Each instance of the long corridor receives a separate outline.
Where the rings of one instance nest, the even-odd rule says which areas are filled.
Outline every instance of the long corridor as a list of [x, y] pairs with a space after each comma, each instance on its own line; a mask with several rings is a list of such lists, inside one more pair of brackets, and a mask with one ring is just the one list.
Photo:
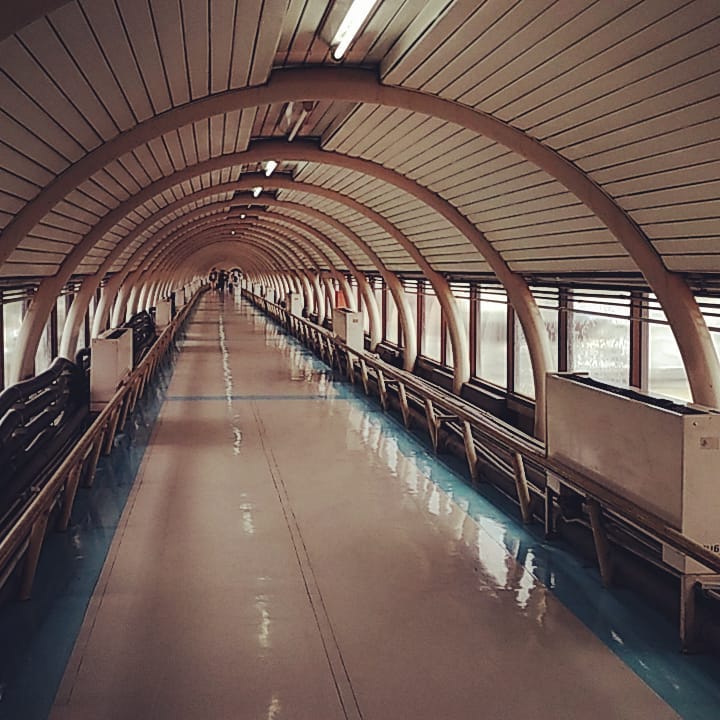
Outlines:
[[247, 304], [206, 295], [194, 317], [155, 430], [79, 634], [51, 715], [54, 720], [227, 718], [268, 720], [524, 718], [672, 718], [677, 714], [457, 501], [429, 478], [421, 454], [402, 443], [362, 398], [332, 378], [327, 370]]

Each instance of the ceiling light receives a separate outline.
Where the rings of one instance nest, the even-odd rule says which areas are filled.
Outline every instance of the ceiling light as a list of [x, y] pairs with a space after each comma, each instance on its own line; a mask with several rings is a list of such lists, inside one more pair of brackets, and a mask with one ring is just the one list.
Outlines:
[[242, 213], [240, 216], [240, 219], [243, 220], [246, 218], [246, 214]]
[[278, 163], [276, 162], [278, 161], [270, 160], [265, 163], [265, 173], [266, 177], [270, 177], [273, 172], [277, 167]]
[[231, 230], [231, 233], [230, 233], [233, 237], [236, 233], [236, 231], [235, 230]]
[[345, 53], [376, 4], [379, 0], [354, 0], [341, 23], [339, 28], [331, 44], [332, 48], [332, 55], [335, 60], [340, 60]]
[[252, 188], [252, 191], [253, 197], [257, 198], [261, 194], [263, 190], [262, 186], [257, 186]]

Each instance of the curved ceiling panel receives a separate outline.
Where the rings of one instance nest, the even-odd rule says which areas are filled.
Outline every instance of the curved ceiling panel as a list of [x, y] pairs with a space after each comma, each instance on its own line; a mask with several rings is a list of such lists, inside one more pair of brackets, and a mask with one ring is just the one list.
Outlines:
[[[720, 273], [719, 141], [720, 6], [709, 0], [661, 0], [615, 3], [575, 0], [527, 3], [432, 0], [421, 7], [406, 0], [381, 0], [343, 62], [376, 69], [382, 82], [458, 102], [509, 124], [573, 163], [629, 216], [670, 269], [690, 273]], [[230, 191], [192, 197], [262, 170], [257, 161], [191, 172], [199, 164], [246, 150], [258, 138], [286, 138], [295, 127], [299, 136], [318, 138], [322, 149], [370, 161], [403, 175], [446, 200], [474, 224], [512, 270], [525, 275], [604, 272], [637, 273], [638, 267], [610, 229], [575, 194], [544, 170], [493, 140], [424, 113], [372, 104], [367, 94], [364, 103], [349, 99], [265, 104], [242, 110], [232, 106], [162, 134], [113, 159], [78, 183], [27, 232], [0, 269], [1, 277], [51, 277], [99, 224], [113, 219], [73, 268], [75, 275], [95, 274], [115, 251], [109, 272], [137, 263], [166, 227], [186, 214], [217, 203], [236, 204]], [[91, 152], [143, 122], [200, 99], [268, 82], [275, 68], [330, 63], [326, 38], [342, 11], [341, 4], [317, 0], [76, 0], [45, 3], [50, 13], [21, 28], [22, 12], [0, 46], [0, 231], [53, 181]], [[490, 272], [489, 264], [458, 229], [419, 199], [373, 176], [318, 161], [285, 162], [278, 156], [280, 174], [345, 195], [379, 214], [404, 234], [436, 270], [449, 275]], [[416, 260], [377, 224], [339, 202], [302, 191], [281, 189], [276, 197], [327, 213], [356, 233], [397, 273], [418, 273]], [[309, 224], [330, 238], [361, 270], [375, 270], [366, 255], [336, 227], [280, 204], [270, 211]], [[148, 198], [141, 193], [153, 183], [187, 170], [183, 179]], [[157, 213], [186, 198], [184, 205], [156, 220], [128, 244], [125, 239]], [[328, 262], [309, 245], [304, 248], [318, 265]], [[288, 226], [289, 242], [302, 244], [296, 227]]]

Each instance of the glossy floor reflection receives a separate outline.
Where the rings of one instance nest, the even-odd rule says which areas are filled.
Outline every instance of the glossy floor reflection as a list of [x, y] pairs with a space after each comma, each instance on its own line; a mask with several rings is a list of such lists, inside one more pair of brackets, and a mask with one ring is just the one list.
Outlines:
[[[669, 718], [679, 716], [589, 626], [563, 595], [574, 581], [580, 596], [593, 594], [593, 586], [558, 566], [530, 535], [511, 528], [511, 522], [463, 485], [401, 429], [340, 382], [292, 340], [245, 304], [207, 297], [193, 320], [158, 422], [86, 616], [51, 715], [55, 720], [94, 718], [444, 718]], [[598, 611], [598, 625], [613, 624], [609, 613]]]

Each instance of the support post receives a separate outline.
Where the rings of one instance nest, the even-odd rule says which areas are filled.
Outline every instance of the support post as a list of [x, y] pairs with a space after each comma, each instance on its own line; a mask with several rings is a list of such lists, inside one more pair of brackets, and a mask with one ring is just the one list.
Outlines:
[[589, 498], [587, 504], [598, 563], [603, 584], [606, 587], [610, 587], [612, 583], [612, 563], [609, 545], [602, 517], [602, 510], [600, 505], [595, 499]]
[[463, 421], [462, 425], [463, 431], [463, 437], [466, 457], [468, 464], [471, 481], [477, 483], [479, 474], [478, 469], [478, 461], [476, 448], [475, 448], [471, 425], [468, 421]]
[[529, 524], [532, 519], [530, 507], [530, 496], [524, 464], [523, 457], [518, 451], [513, 454], [513, 465], [516, 490], [522, 517], [524, 523]]
[[26, 552], [20, 588], [20, 600], [26, 600], [31, 597], [32, 588], [46, 529], [49, 517], [49, 510], [45, 510], [35, 521], [31, 530], [28, 543], [28, 548]]

